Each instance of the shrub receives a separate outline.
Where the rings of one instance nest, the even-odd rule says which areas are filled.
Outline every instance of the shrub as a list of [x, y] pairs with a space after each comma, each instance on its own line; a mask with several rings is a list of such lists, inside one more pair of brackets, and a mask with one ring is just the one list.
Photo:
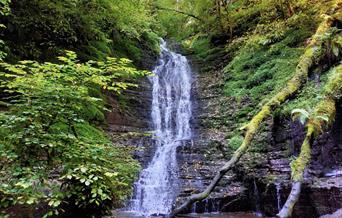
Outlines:
[[137, 86], [133, 83], [137, 78], [147, 75], [147, 71], [139, 71], [132, 67], [130, 61], [126, 59], [109, 58], [105, 61], [99, 62], [90, 61], [83, 64], [79, 63], [74, 52], [67, 52], [66, 56], [59, 58], [61, 64], [47, 63], [40, 63], [33, 61], [22, 61], [15, 65], [4, 63], [0, 63], [1, 73], [1, 87], [10, 96], [3, 101], [8, 107], [7, 111], [0, 113], [0, 184], [1, 207], [7, 207], [14, 204], [30, 205], [39, 202], [45, 202], [53, 209], [48, 215], [62, 213], [60, 206], [68, 204], [73, 207], [80, 207], [94, 212], [99, 211], [105, 212], [113, 205], [119, 205], [131, 191], [131, 186], [139, 166], [123, 148], [115, 147], [102, 130], [95, 126], [93, 121], [103, 121], [104, 103], [100, 93], [101, 89], [110, 90], [118, 94], [128, 87]]

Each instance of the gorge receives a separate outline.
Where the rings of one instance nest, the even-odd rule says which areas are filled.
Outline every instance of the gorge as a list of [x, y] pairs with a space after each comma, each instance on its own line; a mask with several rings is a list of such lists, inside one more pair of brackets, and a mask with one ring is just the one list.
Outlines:
[[275, 217], [284, 218], [341, 218], [342, 208], [342, 0], [77, 0], [0, 0], [0, 217], [13, 218], [89, 218], [197, 217], [236, 218]]

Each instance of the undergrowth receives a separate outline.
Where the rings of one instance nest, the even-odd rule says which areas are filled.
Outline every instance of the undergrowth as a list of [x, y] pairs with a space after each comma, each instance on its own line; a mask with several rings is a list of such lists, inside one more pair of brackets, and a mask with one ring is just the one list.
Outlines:
[[[35, 61], [22, 61], [15, 65], [1, 62], [0, 67], [1, 88], [8, 94], [8, 98], [2, 98], [2, 103], [7, 107], [0, 114], [0, 209], [4, 210], [12, 206], [22, 205], [27, 206], [41, 204], [46, 205], [49, 210], [46, 215], [58, 215], [65, 212], [65, 208], [71, 211], [83, 211], [81, 217], [108, 213], [112, 207], [121, 205], [131, 192], [133, 181], [139, 169], [139, 163], [132, 158], [127, 149], [113, 145], [109, 138], [99, 126], [104, 120], [105, 102], [100, 90], [110, 90], [118, 95], [127, 88], [137, 86], [133, 83], [138, 78], [148, 75], [148, 71], [139, 71], [132, 67], [132, 62], [126, 59], [109, 58], [101, 62], [92, 61], [81, 63], [74, 52], [67, 52], [67, 56], [59, 57], [60, 64], [48, 63], [39, 63]], [[30, 207], [33, 211], [36, 207]]]

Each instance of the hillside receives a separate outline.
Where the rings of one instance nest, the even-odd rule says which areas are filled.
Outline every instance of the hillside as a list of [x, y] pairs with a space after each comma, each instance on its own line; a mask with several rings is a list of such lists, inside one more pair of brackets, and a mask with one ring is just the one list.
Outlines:
[[[270, 217], [317, 217], [335, 212], [342, 207], [342, 185], [341, 181], [342, 157], [341, 119], [342, 73], [341, 61], [342, 47], [342, 1], [338, 0], [228, 0], [89, 0], [53, 0], [0, 0], [0, 7], [0, 163], [0, 215], [12, 217], [76, 217], [100, 217], [110, 214], [117, 208], [130, 208], [134, 200], [141, 201], [138, 213], [143, 216], [166, 214], [173, 216], [186, 213], [253, 211]], [[161, 212], [158, 206], [146, 205], [137, 195], [150, 187], [148, 183], [158, 179], [165, 176], [165, 184], [158, 180], [156, 189], [144, 195], [147, 200], [153, 197], [157, 204], [166, 204]], [[163, 189], [172, 189], [170, 195], [162, 195]], [[165, 151], [168, 145], [174, 145], [173, 149]], [[170, 158], [158, 160], [165, 155]]]

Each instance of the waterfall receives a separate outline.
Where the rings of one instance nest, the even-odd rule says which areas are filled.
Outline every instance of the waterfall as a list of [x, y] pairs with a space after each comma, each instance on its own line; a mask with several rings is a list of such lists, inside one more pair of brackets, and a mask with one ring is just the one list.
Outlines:
[[281, 197], [281, 190], [282, 186], [281, 188], [281, 183], [277, 183], [275, 184], [276, 188], [277, 204], [277, 208], [279, 213], [281, 209], [282, 208]]
[[190, 125], [191, 113], [191, 70], [187, 59], [183, 56], [168, 50], [166, 41], [161, 41], [161, 56], [158, 64], [153, 71], [154, 75], [149, 79], [153, 85], [152, 100], [152, 112], [151, 117], [153, 122], [154, 134], [154, 140], [156, 144], [156, 150], [152, 160], [147, 167], [141, 172], [139, 180], [135, 184], [135, 189], [133, 198], [130, 205], [130, 211], [140, 215], [148, 216], [149, 215], [167, 214], [171, 212], [173, 202], [178, 194], [178, 170], [176, 156], [177, 147], [181, 145], [186, 140], [191, 140], [191, 129]]
[[255, 211], [256, 209], [255, 213], [258, 217], [262, 217], [261, 207], [260, 200], [260, 195], [257, 184], [254, 178], [253, 183], [253, 189], [255, 190], [253, 190], [255, 205]]

